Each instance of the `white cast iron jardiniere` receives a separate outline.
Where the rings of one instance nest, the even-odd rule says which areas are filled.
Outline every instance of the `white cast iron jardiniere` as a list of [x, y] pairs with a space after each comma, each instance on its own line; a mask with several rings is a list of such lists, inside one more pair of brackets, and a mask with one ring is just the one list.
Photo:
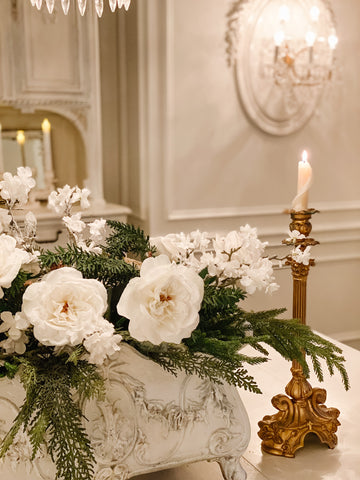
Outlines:
[[[226, 480], [245, 480], [246, 474], [240, 464], [240, 457], [249, 443], [250, 431], [248, 416], [236, 388], [227, 384], [215, 384], [206, 379], [180, 373], [176, 376], [166, 372], [158, 365], [140, 354], [130, 346], [123, 344], [120, 351], [103, 365], [103, 374], [106, 379], [106, 398], [102, 401], [91, 401], [84, 405], [85, 424], [95, 452], [96, 462], [94, 480], [124, 480], [137, 475], [201, 460], [213, 460], [219, 463]], [[0, 465], [0, 480], [53, 480], [55, 476], [55, 467], [43, 448], [31, 461], [31, 448], [28, 438], [22, 433], [18, 437]], [[3, 379], [0, 397], [0, 432], [2, 436], [7, 432], [23, 400], [24, 391], [19, 381]]]

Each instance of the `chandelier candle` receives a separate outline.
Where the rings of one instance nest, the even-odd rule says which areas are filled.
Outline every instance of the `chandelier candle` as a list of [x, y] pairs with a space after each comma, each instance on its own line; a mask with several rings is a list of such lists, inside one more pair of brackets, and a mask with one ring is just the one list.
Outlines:
[[47, 173], [52, 172], [52, 162], [51, 141], [51, 137], [50, 139], [51, 131], [51, 125], [48, 119], [46, 118], [45, 118], [42, 123], [43, 141], [44, 156], [45, 162], [45, 172]]
[[296, 211], [307, 210], [308, 206], [308, 194], [310, 187], [312, 183], [312, 168], [308, 160], [308, 153], [305, 149], [302, 153], [302, 158], [298, 164], [298, 179], [297, 194], [292, 203], [292, 209]]

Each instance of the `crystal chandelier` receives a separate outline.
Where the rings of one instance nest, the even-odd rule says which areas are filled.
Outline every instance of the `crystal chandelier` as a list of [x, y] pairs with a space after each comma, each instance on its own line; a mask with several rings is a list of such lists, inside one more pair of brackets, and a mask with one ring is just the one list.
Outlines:
[[[44, 3], [45, 3], [50, 14], [53, 13], [56, 0], [34, 0], [30, 0], [32, 6], [36, 6], [39, 11]], [[128, 10], [131, 0], [108, 0], [109, 6], [112, 12], [123, 7]], [[93, 0], [94, 6], [97, 13], [98, 17], [101, 17], [103, 12], [104, 6], [104, 0]], [[61, 4], [64, 14], [67, 15], [70, 7], [71, 0], [57, 0]], [[77, 1], [78, 7], [81, 15], [83, 16], [85, 12], [87, 4], [87, 0], [73, 0]]]
[[[264, 76], [272, 77], [276, 85], [283, 86], [318, 86], [322, 85], [331, 78], [334, 65], [334, 54], [338, 41], [334, 26], [330, 25], [327, 18], [323, 19], [320, 10], [316, 4], [310, 8], [308, 18], [304, 23], [304, 30], [297, 28], [301, 19], [291, 10], [287, 4], [281, 4], [278, 13], [279, 25], [273, 35], [273, 42], [267, 40], [263, 50], [262, 72]], [[291, 22], [291, 16], [295, 17], [296, 24]]]

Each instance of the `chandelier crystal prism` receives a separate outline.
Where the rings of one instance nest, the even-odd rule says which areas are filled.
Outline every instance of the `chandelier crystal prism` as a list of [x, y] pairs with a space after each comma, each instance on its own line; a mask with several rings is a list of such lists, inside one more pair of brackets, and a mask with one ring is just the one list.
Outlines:
[[[70, 7], [71, 1], [77, 2], [78, 8], [81, 15], [84, 16], [88, 2], [87, 0], [57, 0], [61, 5], [63, 11], [65, 15], [67, 15]], [[53, 14], [56, 0], [30, 0], [31, 5], [35, 7], [40, 10], [44, 2], [50, 14]], [[108, 0], [109, 6], [111, 11], [115, 12], [116, 8], [120, 9], [124, 7], [126, 11], [128, 10], [131, 2], [131, 0]], [[93, 4], [98, 17], [101, 17], [103, 13], [105, 0], [93, 0]], [[90, 4], [91, 0], [89, 0]]]

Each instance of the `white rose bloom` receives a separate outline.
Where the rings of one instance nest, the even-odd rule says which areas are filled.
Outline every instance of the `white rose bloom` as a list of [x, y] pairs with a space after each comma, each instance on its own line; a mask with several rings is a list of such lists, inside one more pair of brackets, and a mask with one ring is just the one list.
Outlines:
[[20, 269], [23, 262], [27, 260], [28, 256], [27, 252], [16, 247], [16, 240], [12, 237], [5, 234], [1, 234], [0, 237], [0, 298], [4, 297], [2, 288], [9, 288], [12, 282], [18, 274]]
[[199, 320], [199, 313], [204, 292], [204, 285], [202, 280], [195, 271], [190, 268], [172, 263], [166, 255], [146, 259], [143, 263], [140, 272], [140, 277], [130, 280], [123, 293], [118, 304], [117, 310], [119, 314], [129, 319], [129, 332], [136, 339], [140, 341], [149, 341], [156, 345], [162, 342], [180, 343], [182, 339], [190, 336], [192, 331], [197, 327]]
[[94, 279], [84, 279], [79, 271], [70, 267], [65, 267], [53, 271], [45, 275], [40, 282], [31, 284], [26, 290], [23, 296], [22, 313], [34, 327], [34, 335], [43, 345], [52, 346], [62, 346], [67, 345], [74, 346], [82, 343], [85, 338], [98, 330], [97, 326], [104, 321], [103, 316], [107, 308], [107, 293], [105, 287], [98, 281]]

